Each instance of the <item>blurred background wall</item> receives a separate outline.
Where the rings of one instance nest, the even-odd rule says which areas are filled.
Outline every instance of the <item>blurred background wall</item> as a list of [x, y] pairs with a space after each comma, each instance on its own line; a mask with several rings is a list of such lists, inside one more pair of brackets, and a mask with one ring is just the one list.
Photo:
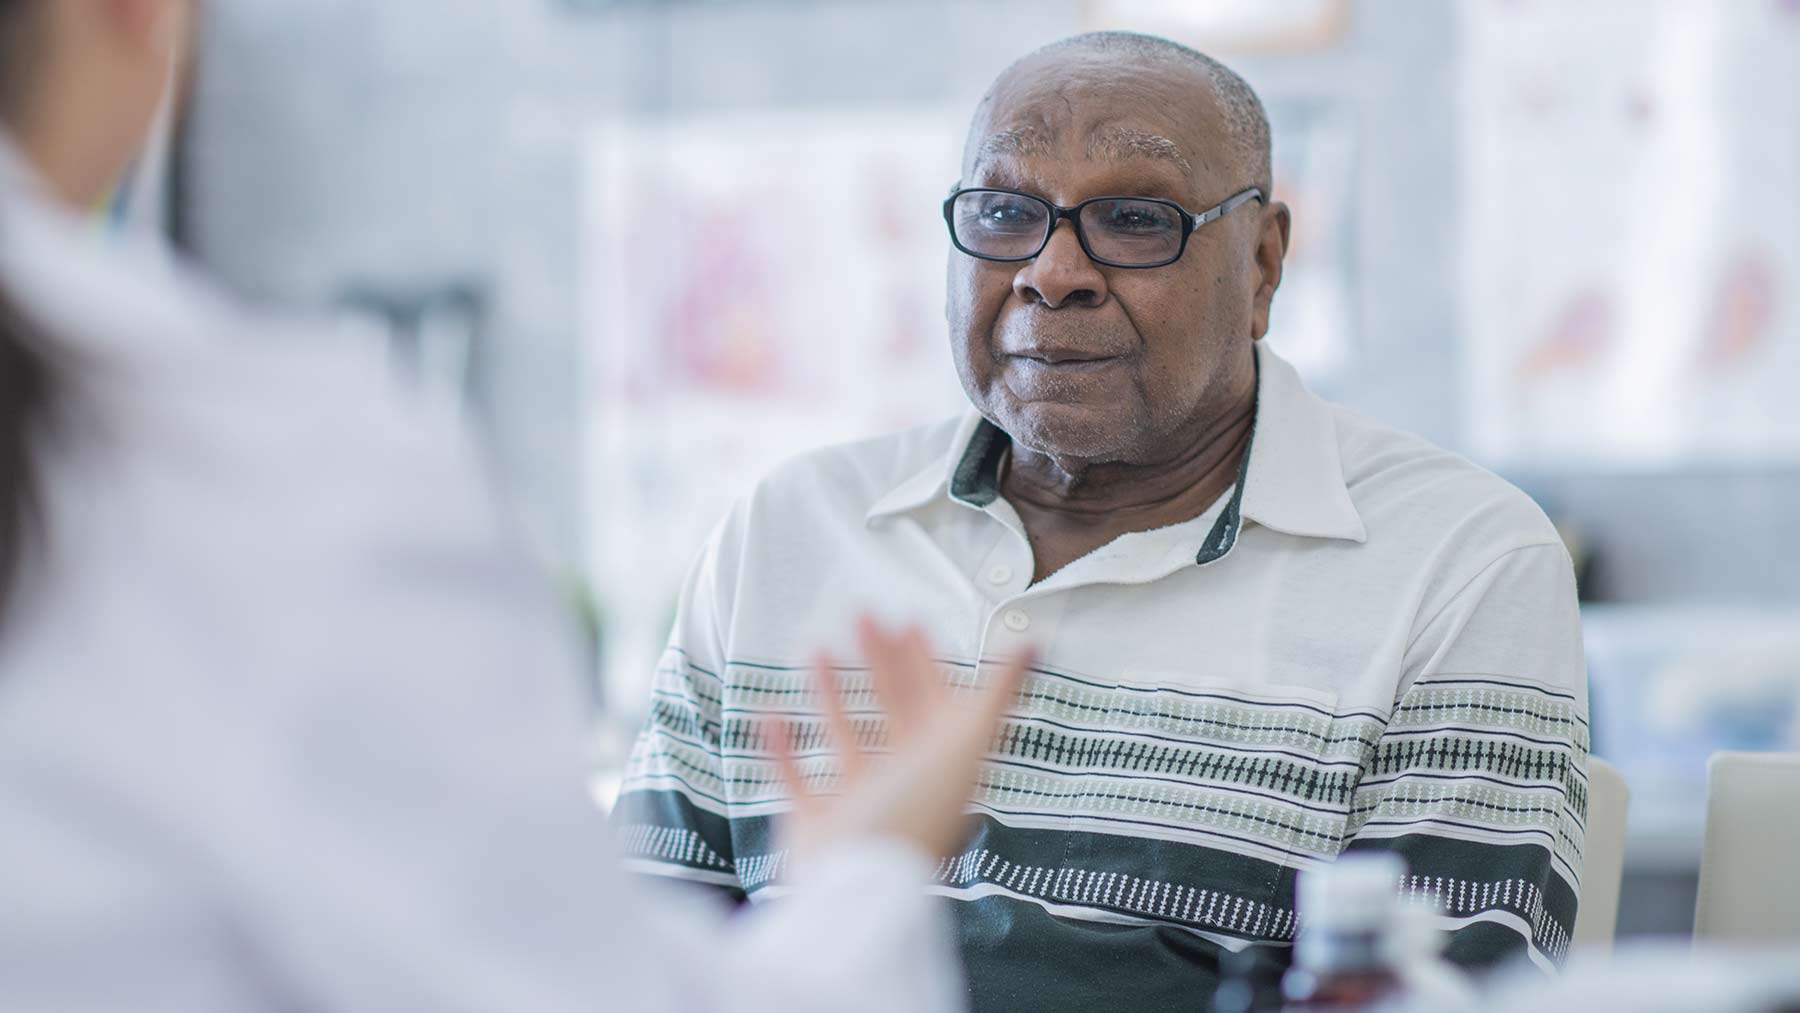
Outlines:
[[[1240, 70], [1263, 95], [1276, 126], [1279, 196], [1295, 202], [1301, 264], [1278, 296], [1273, 337], [1323, 393], [1494, 466], [1534, 494], [1563, 527], [1583, 564], [1597, 753], [1616, 759], [1634, 785], [1634, 817], [1622, 932], [1682, 931], [1689, 924], [1706, 751], [1793, 744], [1800, 693], [1800, 415], [1778, 411], [1796, 359], [1797, 239], [1722, 282], [1713, 318], [1654, 277], [1738, 221], [1800, 237], [1793, 203], [1756, 204], [1771, 167], [1800, 166], [1800, 87], [1779, 68], [1800, 65], [1800, 5], [1780, 0], [1548, 3], [1525, 0], [1120, 0], [709, 0], [241, 0], [208, 8], [193, 106], [177, 147], [173, 231], [194, 255], [253, 300], [368, 314], [387, 328], [398, 381], [464, 398], [548, 562], [598, 628], [598, 695], [629, 724], [668, 618], [675, 585], [711, 521], [769, 463], [812, 445], [939, 415], [959, 403], [941, 333], [942, 200], [969, 111], [995, 73], [1034, 46], [1091, 27], [1139, 27], [1208, 49]], [[1660, 322], [1692, 311], [1765, 360], [1689, 403], [1662, 396], [1663, 373], [1615, 398], [1555, 378], [1660, 356]], [[1544, 318], [1545, 344], [1518, 354], [1552, 379], [1538, 394], [1506, 362], [1533, 322], [1520, 308], [1602, 261], [1615, 280]], [[1738, 217], [1694, 212], [1680, 249], [1642, 253], [1633, 221], [1671, 219], [1701, 197], [1655, 189], [1667, 178], [1694, 182]], [[866, 205], [881, 208], [835, 258], [787, 238]], [[1728, 117], [1739, 134], [1711, 140], [1688, 129]], [[1642, 201], [1610, 191], [1642, 164]]]

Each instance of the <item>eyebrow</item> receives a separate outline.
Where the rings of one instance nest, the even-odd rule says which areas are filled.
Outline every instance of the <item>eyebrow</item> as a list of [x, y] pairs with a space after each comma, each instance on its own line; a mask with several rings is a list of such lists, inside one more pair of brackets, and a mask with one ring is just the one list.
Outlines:
[[1192, 175], [1192, 166], [1177, 144], [1164, 136], [1128, 127], [1109, 127], [1090, 138], [1086, 147], [1088, 154], [1118, 161], [1147, 158], [1168, 161], [1181, 170], [1184, 176]]
[[[1117, 161], [1150, 159], [1168, 162], [1180, 170], [1184, 177], [1192, 175], [1192, 165], [1176, 143], [1164, 136], [1130, 127], [1115, 126], [1106, 128], [1089, 138], [1086, 147], [1087, 156]], [[1053, 154], [1054, 136], [1041, 128], [1029, 125], [997, 131], [984, 138], [977, 152], [977, 166], [994, 156], [1032, 157], [1045, 156]]]
[[994, 132], [984, 139], [977, 153], [977, 164], [991, 156], [1037, 157], [1050, 154], [1052, 150], [1052, 137], [1044, 130], [1038, 127], [1024, 126]]

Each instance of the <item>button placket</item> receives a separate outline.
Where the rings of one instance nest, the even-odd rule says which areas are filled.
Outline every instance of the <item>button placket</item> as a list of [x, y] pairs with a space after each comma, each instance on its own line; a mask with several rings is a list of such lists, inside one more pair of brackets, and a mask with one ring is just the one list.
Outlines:
[[1009, 531], [978, 563], [971, 575], [980, 593], [995, 603], [1026, 591], [1031, 569], [1031, 555], [1029, 546], [1021, 536]]
[[[1038, 649], [1039, 667], [1048, 672], [1059, 669], [1058, 632], [1073, 601], [1067, 589], [1047, 591], [1034, 587], [998, 602], [987, 618], [981, 656], [996, 665], [1021, 645], [1032, 644]], [[1091, 827], [1084, 831], [1064, 835], [1060, 854], [1054, 858], [1056, 873], [1073, 867], [1090, 873], [1097, 868], [1093, 851]], [[1029, 718], [1057, 720], [1051, 716], [1062, 709], [1039, 691], [1031, 692], [1032, 681], [1056, 678], [1040, 673], [1028, 676], [1027, 695], [1020, 703], [1018, 713]], [[1084, 807], [1095, 786], [1092, 776], [1080, 776], [1069, 786], [1075, 794], [1058, 805], [1056, 811], [1065, 815], [1073, 813], [1071, 807]], [[1035, 796], [1030, 804], [1039, 806], [1041, 799]], [[1078, 734], [1058, 730], [1057, 735]]]

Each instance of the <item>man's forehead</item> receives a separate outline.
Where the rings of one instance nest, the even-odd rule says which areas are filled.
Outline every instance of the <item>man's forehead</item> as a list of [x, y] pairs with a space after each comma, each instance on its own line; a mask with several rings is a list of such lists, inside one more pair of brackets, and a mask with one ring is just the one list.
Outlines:
[[1191, 179], [1195, 165], [1207, 162], [1206, 153], [1223, 145], [1224, 124], [1211, 84], [1186, 68], [1093, 60], [1077, 55], [1065, 61], [1030, 61], [1012, 69], [996, 83], [976, 118], [967, 153], [970, 170], [996, 159], [1066, 157], [1113, 161], [1150, 160], [1166, 162]]
[[1075, 127], [1037, 121], [1016, 123], [994, 129], [980, 138], [973, 153], [973, 167], [977, 169], [994, 160], [1047, 158], [1076, 153], [1086, 160], [1123, 162], [1145, 160], [1166, 162], [1188, 179], [1193, 173], [1193, 163], [1182, 144], [1157, 128], [1129, 122], [1106, 121]]

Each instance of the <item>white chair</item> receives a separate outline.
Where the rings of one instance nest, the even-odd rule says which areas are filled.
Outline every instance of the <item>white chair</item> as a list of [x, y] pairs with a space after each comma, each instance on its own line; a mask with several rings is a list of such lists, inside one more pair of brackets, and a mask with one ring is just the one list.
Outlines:
[[1588, 805], [1583, 848], [1583, 862], [1576, 920], [1572, 936], [1571, 949], [1585, 954], [1610, 952], [1616, 925], [1623, 867], [1626, 821], [1630, 794], [1628, 785], [1616, 767], [1596, 757], [1590, 757], [1588, 764]]
[[1800, 754], [1723, 752], [1712, 755], [1708, 768], [1707, 813], [1695, 924], [1695, 939], [1757, 942], [1800, 941]]

